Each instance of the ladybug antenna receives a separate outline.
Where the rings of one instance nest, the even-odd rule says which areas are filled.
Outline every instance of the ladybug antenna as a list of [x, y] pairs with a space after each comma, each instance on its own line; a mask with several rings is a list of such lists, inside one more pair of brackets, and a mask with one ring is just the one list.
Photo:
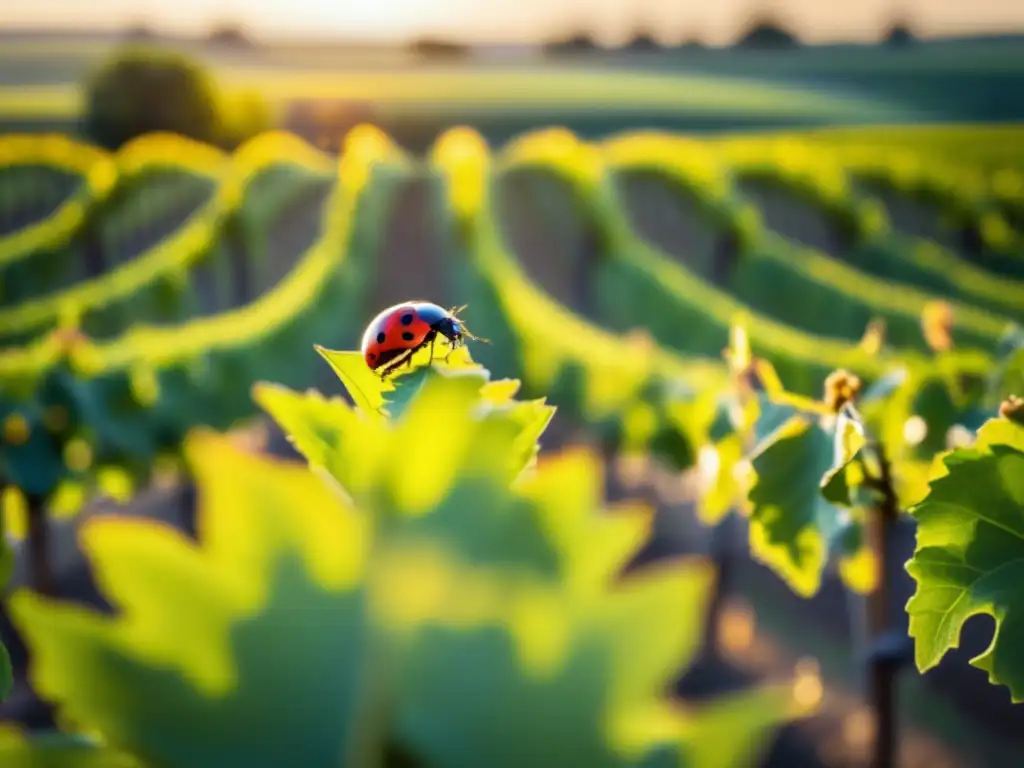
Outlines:
[[461, 328], [463, 336], [471, 340], [487, 344], [491, 343], [489, 339], [478, 337], [473, 335], [466, 327], [463, 323]]
[[471, 340], [487, 344], [491, 343], [489, 339], [478, 337], [472, 334], [466, 326], [464, 322], [459, 318], [459, 314], [469, 306], [465, 304], [451, 309], [448, 312], [459, 321], [462, 335]]

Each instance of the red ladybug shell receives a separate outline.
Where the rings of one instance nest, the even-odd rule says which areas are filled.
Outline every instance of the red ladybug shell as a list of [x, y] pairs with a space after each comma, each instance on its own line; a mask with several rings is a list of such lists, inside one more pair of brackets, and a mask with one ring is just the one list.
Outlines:
[[433, 308], [437, 305], [419, 302], [405, 302], [388, 308], [379, 313], [367, 326], [362, 339], [361, 348], [366, 364], [372, 369], [376, 369], [390, 362], [403, 353], [409, 350], [414, 350], [423, 344], [431, 330], [431, 324], [422, 318], [418, 310], [421, 306]]

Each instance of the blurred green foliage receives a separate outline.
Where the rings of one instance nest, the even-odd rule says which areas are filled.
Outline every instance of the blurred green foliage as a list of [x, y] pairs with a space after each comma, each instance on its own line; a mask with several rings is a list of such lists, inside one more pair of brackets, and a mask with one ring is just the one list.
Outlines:
[[[301, 622], [330, 613], [326, 636], [301, 637], [294, 672], [337, 720], [357, 719], [364, 665], [376, 687], [382, 662], [365, 649], [377, 643], [408, 679], [387, 682], [390, 748], [459, 766], [468, 757], [491, 764], [553, 763], [576, 748], [596, 765], [703, 764], [708, 744], [689, 739], [689, 721], [648, 702], [669, 673], [668, 649], [630, 667], [618, 656], [654, 632], [687, 646], [689, 631], [644, 614], [698, 615], [704, 586], [697, 568], [644, 592], [648, 608], [597, 601], [595, 583], [619, 569], [645, 532], [639, 513], [592, 521], [583, 514], [600, 506], [600, 467], [588, 453], [533, 464], [554, 401], [565, 418], [588, 427], [604, 452], [652, 459], [675, 472], [697, 468], [700, 519], [712, 525], [734, 508], [749, 517], [751, 549], [802, 595], [815, 594], [831, 561], [854, 590], [871, 591], [875, 567], [860, 531], [864, 513], [878, 503], [865, 483], [884, 444], [900, 506], [943, 497], [932, 466], [957, 429], [974, 431], [1023, 380], [1020, 331], [1003, 328], [1019, 313], [1013, 178], [940, 169], [962, 186], [943, 189], [895, 153], [746, 138], [718, 143], [639, 133], [592, 145], [561, 129], [529, 134], [495, 154], [472, 129], [453, 130], [438, 141], [428, 164], [416, 165], [379, 132], [365, 127], [349, 135], [337, 164], [287, 133], [265, 133], [231, 154], [168, 134], [134, 139], [112, 155], [56, 137], [0, 142], [0, 164], [27, 178], [52, 166], [79, 180], [52, 214], [0, 238], [3, 290], [18, 303], [0, 311], [0, 414], [3, 424], [0, 464], [5, 482], [63, 508], [95, 489], [144, 483], [197, 423], [225, 430], [253, 412], [247, 389], [260, 377], [295, 386], [309, 382], [308, 345], [356, 336], [395, 186], [426, 175], [445, 247], [445, 286], [471, 306], [472, 328], [495, 342], [479, 352], [488, 367], [521, 378], [525, 401], [512, 401], [519, 382], [493, 381], [480, 368], [423, 369], [385, 386], [368, 371], [358, 354], [322, 351], [358, 405], [264, 384], [256, 395], [315, 468], [280, 481], [345, 519], [372, 519], [371, 532], [293, 513], [294, 500], [265, 483], [233, 490], [265, 529], [231, 535], [250, 548], [226, 565], [211, 564], [164, 531], [97, 523], [95, 556], [112, 584], [143, 618], [91, 623], [28, 595], [18, 603], [40, 638], [78, 638], [66, 661], [42, 661], [55, 695], [113, 744], [143, 758], [201, 765], [283, 759], [293, 742], [243, 744], [242, 724], [278, 682], [258, 646], [287, 642], [276, 623], [293, 604], [310, 605]], [[525, 169], [565, 180], [592, 246], [590, 315], [582, 318], [534, 283], [506, 241], [496, 204], [504, 178]], [[626, 214], [616, 176], [641, 168], [696, 196], [702, 217], [735, 247], [733, 271], [724, 284], [645, 241]], [[248, 305], [194, 318], [196, 270], [218, 270], [220, 289], [231, 284], [229, 252], [241, 245], [248, 270], [270, 275], [274, 224], [284, 206], [310, 199], [323, 207], [285, 274]], [[983, 238], [979, 260], [896, 236], [884, 212], [852, 187], [856, 172], [948, 203], [958, 226], [1015, 236]], [[735, 184], [743, 173], [770, 179], [821, 209], [852, 251], [839, 255], [800, 248], [771, 233]], [[193, 198], [201, 202], [187, 220], [133, 257], [71, 287], [60, 283], [78, 254], [69, 245], [96, 232], [100, 217], [116, 243]], [[223, 717], [225, 742], [163, 741], [162, 722], [138, 695], [155, 678], [187, 731]], [[575, 701], [598, 678], [616, 689], [620, 665], [649, 686], [614, 699], [615, 747], [593, 725], [606, 714], [600, 690]], [[287, 726], [325, 760], [365, 727], [313, 733], [299, 717]], [[864, 379], [855, 410], [830, 407], [823, 385], [838, 367]], [[380, 573], [343, 552], [309, 553], [297, 539], [340, 537], [380, 554]], [[578, 742], [531, 738], [542, 698], [573, 726]], [[745, 697], [705, 716], [706, 731], [759, 726]], [[407, 617], [376, 579], [439, 589]], [[191, 622], [223, 654], [153, 639], [159, 631]], [[965, 605], [1004, 613], [1010, 636], [1016, 609], [960, 583]], [[950, 584], [928, 563], [929, 551], [917, 560], [925, 605]], [[919, 646], [919, 664], [934, 664], [955, 637], [952, 624]], [[191, 467], [198, 477], [228, 454], [220, 447], [192, 448]], [[181, 595], [212, 573], [210, 604], [183, 605]], [[352, 566], [345, 585], [299, 573], [308, 568]], [[992, 674], [1019, 689], [1018, 669], [998, 651]], [[941, 544], [943, 558], [978, 545], [967, 534]], [[267, 115], [244, 94], [237, 105], [241, 123]], [[967, 487], [993, 468], [987, 455], [963, 475]], [[1008, 508], [1016, 488], [992, 485], [992, 502]], [[544, 684], [524, 683], [518, 674], [536, 663]], [[366, 607], [380, 598], [388, 621], [380, 625]], [[130, 532], [145, 564], [120, 550]], [[338, 665], [329, 685], [315, 678], [323, 663]], [[323, 662], [327, 636], [345, 658]], [[381, 740], [375, 703], [367, 738]], [[263, 473], [240, 459], [224, 471]], [[457, 666], [477, 658], [489, 677]], [[245, 679], [228, 695], [229, 669]], [[462, 603], [482, 614], [446, 613]], [[151, 326], [132, 323], [143, 306]], [[485, 706], [482, 684], [499, 693]], [[263, 584], [255, 598], [239, 583]], [[142, 187], [156, 193], [144, 210]]]
[[[601, 511], [600, 460], [582, 450], [534, 462], [536, 441], [554, 411], [542, 401], [514, 401], [515, 381], [496, 381], [462, 354], [449, 366], [422, 366], [385, 387], [368, 374], [359, 353], [322, 351], [359, 405], [261, 384], [254, 395], [294, 440], [312, 468], [246, 453], [205, 432], [190, 438], [186, 452], [198, 479], [201, 509], [198, 546], [158, 523], [117, 518], [90, 520], [81, 534], [101, 587], [120, 612], [111, 618], [22, 591], [11, 598], [11, 612], [33, 651], [33, 679], [66, 719], [143, 766], [229, 768], [289, 765], [301, 753], [303, 766], [562, 766], [582, 760], [589, 766], [739, 766], [751, 760], [769, 729], [799, 712], [787, 688], [758, 689], [685, 711], [665, 698], [665, 687], [698, 650], [710, 575], [704, 563], [693, 561], [617, 578], [649, 526], [649, 511], [631, 507]], [[31, 755], [33, 746], [20, 739], [9, 747]]]

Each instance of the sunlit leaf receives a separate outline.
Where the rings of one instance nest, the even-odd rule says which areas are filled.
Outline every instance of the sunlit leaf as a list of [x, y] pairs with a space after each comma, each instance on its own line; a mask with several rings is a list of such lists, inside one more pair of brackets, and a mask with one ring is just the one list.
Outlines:
[[717, 524], [726, 514], [738, 507], [745, 505], [748, 490], [741, 472], [745, 455], [745, 448], [742, 435], [733, 433], [724, 437], [715, 443], [703, 447], [699, 459], [698, 468], [702, 491], [697, 506], [697, 513], [701, 522], [707, 525]]
[[365, 417], [363, 412], [355, 410], [339, 398], [326, 398], [314, 391], [299, 393], [274, 384], [257, 384], [253, 389], [253, 398], [277, 423], [297, 450], [315, 467], [321, 468], [333, 477], [349, 494], [358, 499], [377, 483], [388, 446], [388, 435], [380, 423]]
[[995, 445], [1001, 445], [1011, 447], [1024, 454], [1024, 427], [1008, 419], [994, 418], [984, 423], [978, 431], [973, 447], [977, 450], [987, 449]]
[[408, 389], [414, 391], [410, 398], [387, 404], [390, 413], [393, 409], [394, 434], [390, 444], [388, 475], [391, 502], [398, 511], [408, 514], [422, 513], [438, 503], [445, 495], [459, 472], [470, 459], [493, 468], [493, 462], [511, 442], [511, 435], [504, 442], [498, 439], [485, 443], [476, 427], [480, 422], [473, 410], [480, 403], [479, 392], [486, 378], [478, 374], [464, 375], [443, 374], [433, 369], [421, 369], [401, 378], [396, 391], [401, 398]]
[[[144, 520], [94, 518], [82, 527], [83, 546], [96, 570], [99, 587], [121, 612], [114, 618], [22, 591], [11, 597], [11, 613], [33, 651], [32, 679], [40, 694], [56, 702], [63, 715], [147, 763], [179, 768], [291, 765], [299, 754], [304, 766], [336, 766], [347, 737], [343, 724], [352, 722], [356, 682], [362, 659], [364, 601], [361, 585], [365, 537], [358, 519], [323, 482], [305, 468], [261, 458], [230, 447], [226, 441], [203, 435], [195, 437], [188, 448], [200, 491], [199, 548], [168, 527]], [[286, 691], [288, 706], [275, 705]]]
[[361, 353], [357, 351], [336, 351], [317, 346], [316, 351], [326, 360], [342, 382], [356, 406], [369, 415], [377, 414], [384, 405], [384, 394], [394, 388], [389, 380], [383, 380], [368, 367]]
[[992, 421], [983, 426], [976, 447], [951, 451], [942, 458], [947, 474], [932, 480], [928, 496], [910, 511], [918, 522], [916, 551], [906, 567], [918, 586], [907, 606], [918, 668], [922, 671], [935, 667], [947, 651], [958, 646], [961, 627], [970, 616], [983, 613], [993, 616], [996, 627], [991, 646], [971, 664], [988, 672], [990, 681], [1008, 687], [1014, 703], [1024, 701], [1024, 659], [1019, 652], [1024, 642], [1024, 446], [1024, 426]]
[[685, 471], [698, 463], [700, 448], [708, 442], [708, 435], [714, 424], [720, 408], [716, 391], [710, 390], [702, 393], [678, 393], [668, 399], [659, 415], [654, 433], [648, 449], [673, 471]]
[[521, 514], [535, 521], [558, 553], [562, 576], [566, 588], [583, 592], [600, 591], [607, 587], [649, 536], [652, 512], [646, 508], [628, 507], [602, 512], [603, 468], [599, 458], [588, 450], [576, 449], [546, 458], [538, 464], [537, 472], [519, 487], [526, 501], [521, 507]]
[[866, 439], [863, 426], [845, 411], [837, 416], [833, 440], [834, 450], [832, 465], [821, 480], [821, 488], [824, 498], [831, 504], [843, 506], [853, 506], [855, 502], [854, 496], [863, 477], [861, 472], [853, 472], [852, 464], [866, 444]]
[[516, 379], [503, 379], [487, 382], [481, 389], [481, 394], [484, 399], [496, 405], [511, 402], [521, 387], [521, 382]]
[[778, 374], [771, 362], [763, 358], [756, 358], [753, 363], [753, 368], [760, 383], [766, 393], [771, 396], [777, 396], [785, 392], [784, 387]]
[[[627, 766], [637, 761], [618, 740], [617, 721], [649, 707], [652, 697], [660, 696], [665, 681], [695, 653], [699, 645], [702, 613], [707, 595], [708, 573], [702, 568], [687, 566], [631, 578], [603, 600], [575, 603], [539, 588], [511, 587], [505, 598], [505, 619], [467, 630], [440, 625], [424, 631], [401, 682], [404, 702], [398, 720], [402, 741], [429, 763], [452, 767], [471, 766], [556, 768], [564, 765]], [[645, 653], [635, 652], [642, 642]]]
[[752, 459], [755, 479], [748, 495], [751, 506], [750, 519], [751, 546], [754, 553], [782, 576], [799, 595], [814, 595], [820, 586], [821, 574], [837, 536], [844, 527], [848, 514], [827, 501], [821, 493], [822, 478], [833, 469], [835, 434], [809, 415], [799, 414], [790, 417], [760, 444]]
[[460, 387], [464, 388], [467, 393], [478, 400], [481, 388], [489, 381], [489, 373], [481, 366], [466, 366], [454, 368], [439, 365], [435, 366], [422, 366], [406, 374], [396, 377], [391, 390], [384, 394], [384, 404], [391, 419], [395, 421], [400, 420], [412, 401], [418, 396], [423, 388], [439, 377], [458, 379]]
[[[749, 412], [747, 418], [753, 417], [753, 440], [755, 448], [793, 418], [801, 412], [793, 403], [782, 402], [774, 398], [762, 397], [755, 401], [756, 408], [748, 407]], [[811, 414], [807, 413], [806, 417], [811, 419]]]

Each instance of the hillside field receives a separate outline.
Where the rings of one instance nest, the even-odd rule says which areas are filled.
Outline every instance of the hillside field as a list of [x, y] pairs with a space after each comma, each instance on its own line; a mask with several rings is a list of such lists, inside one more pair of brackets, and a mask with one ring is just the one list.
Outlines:
[[[728, 49], [681, 49], [649, 54], [595, 53], [554, 61], [529, 52], [498, 57], [483, 50], [464, 62], [441, 64], [417, 62], [401, 50], [349, 51], [335, 48], [274, 45], [229, 51], [193, 43], [174, 43], [209, 63], [224, 86], [260, 89], [287, 117], [295, 104], [335, 104], [371, 108], [377, 122], [402, 139], [409, 132], [420, 151], [444, 129], [460, 123], [476, 125], [491, 141], [504, 142], [520, 131], [561, 123], [582, 135], [595, 138], [638, 125], [674, 130], [703, 131], [791, 126], [1024, 121], [1024, 42], [1012, 38], [968, 41], [924, 41], [908, 47], [826, 46], [769, 52]], [[0, 124], [11, 130], [62, 128], [72, 125], [81, 107], [80, 85], [117, 40], [11, 38], [5, 41], [0, 54]], [[308, 140], [317, 141], [316, 132], [303, 124], [296, 127]], [[332, 123], [327, 119], [318, 127], [329, 131]], [[430, 141], [418, 137], [427, 130]]]

